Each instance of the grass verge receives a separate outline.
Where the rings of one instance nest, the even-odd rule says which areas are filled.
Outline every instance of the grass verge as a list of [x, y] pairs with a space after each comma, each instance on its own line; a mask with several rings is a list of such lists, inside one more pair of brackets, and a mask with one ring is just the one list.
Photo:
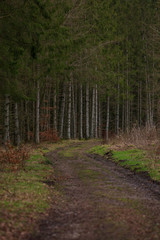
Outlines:
[[53, 185], [49, 187], [46, 183], [54, 181], [54, 170], [50, 161], [44, 156], [43, 152], [45, 152], [48, 150], [41, 148], [34, 150], [34, 151], [29, 159], [25, 162], [25, 166], [21, 169], [17, 171], [9, 171], [7, 168], [0, 172], [0, 240], [17, 239], [23, 239], [25, 235], [33, 231], [36, 222], [42, 215], [47, 214], [47, 210], [50, 208], [51, 204], [56, 197], [59, 193]]
[[132, 171], [139, 172], [147, 172], [152, 179], [155, 180], [160, 181], [160, 159], [159, 159], [148, 157], [149, 155], [148, 151], [146, 150], [139, 149], [135, 148], [124, 150], [113, 150], [112, 152], [112, 146], [106, 145], [98, 145], [89, 150], [89, 153], [93, 154], [97, 154], [105, 157], [109, 156], [106, 154], [109, 153], [110, 158], [122, 166], [131, 169]]
[[105, 155], [108, 150], [109, 152], [109, 145], [98, 145], [93, 147], [88, 151], [88, 152], [92, 154], [97, 154], [101, 156], [104, 156]]

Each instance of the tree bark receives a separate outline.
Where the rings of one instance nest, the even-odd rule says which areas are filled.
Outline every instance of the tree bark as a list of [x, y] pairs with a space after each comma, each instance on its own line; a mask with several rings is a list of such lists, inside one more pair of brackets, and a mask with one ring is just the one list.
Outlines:
[[121, 126], [123, 133], [125, 130], [125, 104], [123, 99], [122, 110], [122, 126]]
[[30, 113], [28, 107], [28, 102], [29, 101], [25, 100], [25, 109], [26, 123], [26, 140], [29, 141], [30, 141], [30, 136], [31, 138], [30, 133]]
[[37, 91], [36, 106], [36, 119], [35, 134], [35, 140], [36, 144], [39, 144], [40, 142], [40, 135], [39, 137], [40, 131], [40, 84], [38, 79], [37, 81]]
[[98, 136], [98, 131], [97, 133], [98, 127], [98, 94], [97, 85], [96, 83], [95, 92], [95, 138], [99, 137]]
[[18, 105], [19, 104], [15, 103], [15, 142], [18, 147], [20, 144], [20, 135], [19, 124], [18, 109]]
[[138, 126], [141, 127], [142, 121], [142, 82], [140, 81], [138, 85]]
[[89, 86], [87, 82], [86, 89], [86, 139], [89, 139]]
[[9, 129], [10, 131], [9, 126], [9, 118], [10, 102], [10, 96], [9, 94], [5, 94], [5, 108], [4, 106], [5, 112], [4, 127], [4, 143], [6, 143], [10, 141], [10, 138]]
[[98, 115], [98, 136], [101, 140], [102, 136], [102, 125], [101, 112], [101, 104], [99, 99]]
[[53, 116], [54, 114], [53, 121], [53, 127], [56, 132], [57, 130], [57, 98], [56, 89], [54, 89], [54, 104], [53, 109], [54, 107]]
[[76, 139], [77, 135], [77, 128], [76, 113], [76, 108], [77, 108], [75, 96], [75, 91], [73, 81], [72, 84], [72, 106], [73, 120], [73, 138]]
[[128, 53], [127, 55], [127, 74], [126, 79], [127, 77], [126, 82], [126, 89], [127, 87], [126, 92], [126, 110], [125, 108], [126, 112], [126, 116], [125, 118], [126, 122], [125, 125], [127, 133], [129, 132], [129, 71], [128, 64], [129, 62], [128, 57]]
[[79, 131], [79, 138], [82, 139], [83, 137], [83, 97], [82, 88], [82, 84], [80, 84], [80, 120], [79, 124], [80, 122]]
[[160, 100], [158, 100], [157, 105], [157, 134], [159, 145], [160, 143]]
[[119, 102], [120, 88], [119, 83], [118, 81], [117, 94], [117, 101], [116, 114], [116, 133], [119, 137]]
[[68, 112], [67, 127], [67, 138], [70, 139], [71, 139], [71, 81], [69, 81], [68, 92]]
[[93, 88], [92, 93], [92, 107], [91, 122], [91, 138], [94, 138], [94, 134], [95, 120], [95, 88]]
[[109, 113], [110, 107], [110, 98], [108, 95], [107, 102], [107, 113], [106, 126], [106, 143], [108, 143], [109, 137], [109, 126], [110, 112]]
[[64, 119], [65, 105], [66, 95], [65, 90], [66, 92], [66, 86], [64, 82], [63, 92], [62, 95], [61, 106], [60, 121], [60, 138], [63, 138], [63, 133], [64, 123]]

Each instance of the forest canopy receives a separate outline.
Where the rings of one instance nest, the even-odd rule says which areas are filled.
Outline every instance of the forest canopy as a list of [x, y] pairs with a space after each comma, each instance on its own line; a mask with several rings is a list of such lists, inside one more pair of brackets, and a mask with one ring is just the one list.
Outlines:
[[156, 0], [137, 0], [133, 1], [121, 0], [53, 0], [35, 0], [31, 1], [25, 0], [2, 0], [0, 4], [0, 98], [0, 138], [3, 143], [10, 141], [15, 144], [33, 140], [37, 143], [44, 139], [60, 137], [65, 138], [98, 138], [105, 137], [107, 141], [109, 136], [114, 134], [118, 135], [122, 132], [130, 132], [134, 125], [139, 128], [144, 127], [159, 127], [159, 72], [160, 64], [159, 57], [160, 21], [159, 16], [160, 2]]

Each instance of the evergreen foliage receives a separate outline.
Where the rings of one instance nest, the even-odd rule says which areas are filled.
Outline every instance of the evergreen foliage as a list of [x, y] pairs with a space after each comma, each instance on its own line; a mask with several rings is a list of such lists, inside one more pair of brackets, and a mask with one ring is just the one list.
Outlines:
[[[74, 126], [78, 128], [79, 124], [84, 127], [83, 134], [85, 137], [85, 117], [86, 105], [84, 100], [83, 103], [83, 124], [79, 123], [79, 93], [76, 89], [82, 83], [83, 100], [85, 95], [85, 88], [89, 83], [90, 89], [90, 117], [92, 116], [91, 111], [94, 106], [91, 102], [92, 98], [92, 88], [98, 87], [98, 97], [96, 101], [100, 102], [102, 118], [101, 125], [99, 119], [99, 126], [102, 132], [106, 123], [107, 113], [107, 99], [110, 98], [110, 132], [114, 132], [118, 133], [120, 128], [123, 131], [129, 131], [135, 123], [139, 126], [146, 125], [155, 125], [158, 121], [158, 109], [156, 102], [159, 96], [159, 3], [157, 0], [136, 1], [116, 0], [84, 0], [80, 1], [64, 0], [36, 0], [30, 1], [24, 0], [20, 1], [16, 0], [4, 0], [0, 2], [0, 30], [0, 82], [1, 105], [4, 104], [4, 95], [8, 94], [10, 97], [10, 105], [17, 101], [19, 105], [19, 117], [21, 124], [21, 138], [25, 140], [30, 139], [30, 133], [36, 131], [35, 113], [37, 97], [40, 92], [40, 120], [39, 124], [44, 121], [42, 114], [48, 117], [48, 124], [47, 131], [55, 125], [52, 122], [55, 114], [59, 122], [62, 104], [61, 99], [63, 84], [72, 84], [72, 109], [75, 113]], [[3, 126], [5, 119], [5, 114], [2, 107], [2, 116], [1, 123], [2, 135], [4, 135]], [[55, 104], [56, 110], [53, 110], [53, 92], [56, 93], [57, 100]], [[12, 116], [10, 119], [11, 131], [14, 131], [14, 120]], [[68, 103], [64, 102], [65, 111], [64, 118], [67, 119], [67, 111]], [[65, 119], [64, 128], [64, 137], [67, 124]], [[37, 89], [37, 83], [40, 83], [40, 90]], [[65, 99], [69, 98], [67, 89]], [[78, 137], [79, 130], [75, 131]], [[71, 137], [76, 134], [71, 133]], [[45, 129], [40, 127], [42, 131]]]

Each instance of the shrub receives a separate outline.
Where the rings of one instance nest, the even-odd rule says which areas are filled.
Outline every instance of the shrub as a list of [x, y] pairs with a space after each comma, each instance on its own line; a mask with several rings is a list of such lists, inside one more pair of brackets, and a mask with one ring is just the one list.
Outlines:
[[14, 169], [18, 169], [22, 167], [23, 167], [26, 159], [29, 158], [29, 151], [24, 145], [18, 146], [20, 147], [15, 147], [10, 144], [11, 143], [6, 143], [5, 145], [5, 149], [0, 150], [0, 164], [2, 168], [2, 165], [4, 169], [4, 165], [10, 165], [11, 169], [16, 170]]
[[60, 139], [56, 130], [52, 129], [46, 131], [40, 132], [40, 140], [43, 141], [58, 142]]
[[156, 127], [152, 126], [154, 127], [134, 127], [127, 133], [122, 133], [117, 137], [117, 141], [120, 141], [122, 145], [123, 144], [128, 145], [132, 144], [138, 147], [143, 147], [150, 146], [154, 143], [157, 143], [158, 140], [157, 137]]

